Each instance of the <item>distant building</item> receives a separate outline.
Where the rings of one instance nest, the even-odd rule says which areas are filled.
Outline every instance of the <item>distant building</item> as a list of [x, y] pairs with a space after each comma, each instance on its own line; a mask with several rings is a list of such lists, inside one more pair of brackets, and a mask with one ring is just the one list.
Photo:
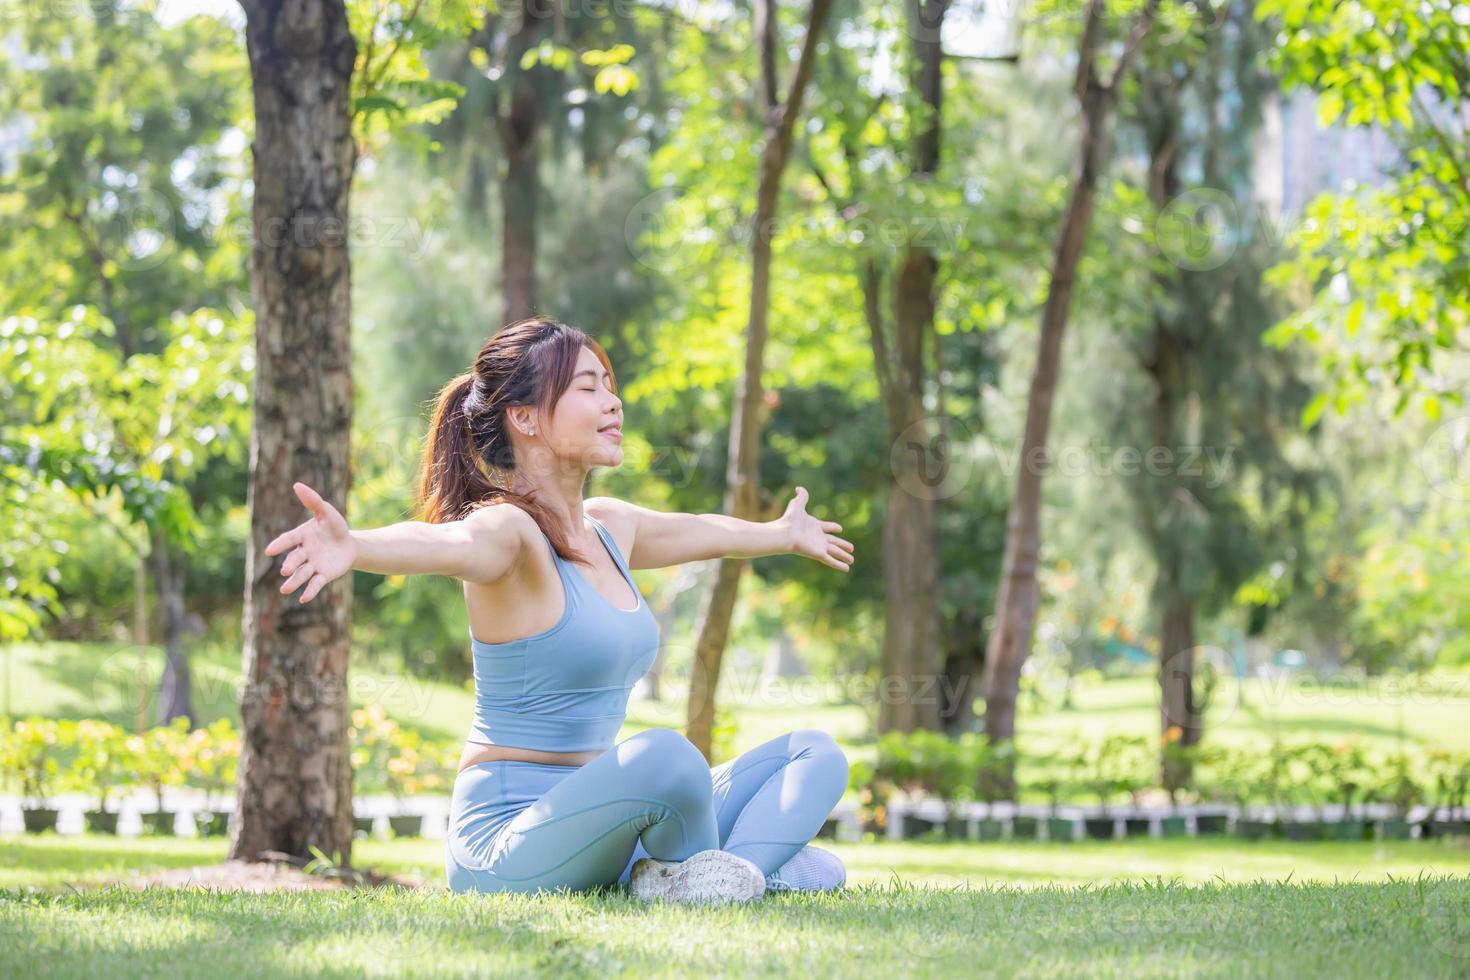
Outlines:
[[1315, 92], [1298, 88], [1285, 97], [1271, 100], [1265, 109], [1255, 157], [1255, 183], [1257, 199], [1275, 216], [1299, 214], [1306, 203], [1323, 191], [1337, 191], [1354, 182], [1360, 185], [1382, 185], [1390, 178], [1386, 175], [1401, 159], [1397, 148], [1379, 126], [1343, 126], [1340, 121], [1324, 129], [1318, 121]]

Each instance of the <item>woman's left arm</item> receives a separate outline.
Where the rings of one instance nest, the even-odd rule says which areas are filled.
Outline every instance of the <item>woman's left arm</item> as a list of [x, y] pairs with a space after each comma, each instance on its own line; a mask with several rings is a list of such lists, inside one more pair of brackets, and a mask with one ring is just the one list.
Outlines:
[[853, 561], [853, 544], [834, 533], [842, 529], [839, 523], [818, 518], [806, 512], [807, 491], [798, 486], [781, 517], [762, 523], [716, 513], [695, 514], [652, 510], [611, 497], [597, 497], [584, 500], [584, 511], [611, 528], [615, 525], [633, 540], [626, 557], [629, 568], [656, 568], [716, 558], [750, 558], [787, 553], [804, 555], [846, 572]]

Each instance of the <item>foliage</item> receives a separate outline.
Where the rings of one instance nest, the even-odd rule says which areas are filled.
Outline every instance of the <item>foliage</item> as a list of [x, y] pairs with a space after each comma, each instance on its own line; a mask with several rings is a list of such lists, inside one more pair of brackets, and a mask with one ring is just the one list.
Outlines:
[[208, 808], [213, 795], [226, 793], [235, 786], [241, 739], [228, 718], [220, 718], [207, 727], [194, 729], [187, 734], [179, 746], [179, 768], [185, 777], [204, 788]]
[[393, 141], [423, 154], [440, 148], [425, 132], [425, 125], [441, 121], [455, 108], [465, 88], [456, 82], [431, 76], [427, 57], [433, 46], [461, 41], [483, 27], [487, 7], [469, 0], [348, 0], [347, 7], [349, 25], [358, 46], [352, 81], [351, 110], [359, 152], [376, 153]]
[[114, 725], [90, 719], [77, 721], [77, 752], [66, 775], [72, 787], [83, 792], [94, 792], [98, 799], [97, 811], [105, 812], [108, 808], [108, 799], [112, 791], [130, 785], [140, 767], [126, 732]]
[[[1255, 803], [1278, 807], [1284, 802], [1315, 805], [1338, 804], [1350, 812], [1356, 803], [1389, 802], [1404, 811], [1425, 798], [1424, 784], [1435, 787], [1437, 805], [1450, 809], [1464, 806], [1470, 787], [1470, 753], [1405, 747], [1393, 752], [1372, 752], [1353, 739], [1331, 742], [1277, 739], [1265, 745], [1222, 746], [1207, 742], [1184, 748], [1166, 732], [1159, 741], [1190, 761], [1191, 783], [1175, 789], [1173, 803], [1186, 796], [1200, 802], [1219, 801], [1243, 808]], [[855, 760], [850, 770], [850, 786], [869, 810], [886, 804], [894, 792], [930, 796], [952, 803], [975, 799], [979, 773], [994, 765], [999, 751], [1015, 753], [1029, 775], [1017, 796], [1041, 796], [1053, 812], [1065, 801], [1090, 797], [1105, 809], [1122, 795], [1139, 805], [1145, 790], [1163, 788], [1151, 740], [1117, 733], [1042, 755], [1011, 743], [992, 750], [981, 736], [966, 735], [954, 740], [933, 732], [889, 732], [878, 739], [876, 761]]]
[[75, 741], [77, 723], [32, 717], [16, 721], [0, 745], [0, 769], [8, 779], [13, 776], [19, 781], [24, 806], [38, 808], [49, 806], [49, 798], [61, 773], [59, 755]]
[[188, 718], [179, 715], [168, 724], [152, 727], [141, 733], [128, 736], [126, 745], [135, 766], [134, 774], [139, 782], [153, 791], [158, 812], [164, 812], [164, 788], [184, 785], [185, 772], [180, 763], [189, 729]]
[[1470, 265], [1463, 245], [1470, 226], [1470, 136], [1464, 115], [1456, 111], [1470, 82], [1470, 20], [1458, 0], [1435, 0], [1410, 6], [1386, 0], [1260, 0], [1256, 15], [1279, 22], [1282, 42], [1275, 59], [1287, 85], [1309, 87], [1316, 93], [1320, 123], [1382, 127], [1399, 150], [1401, 161], [1387, 186], [1361, 193], [1324, 194], [1309, 205], [1303, 221], [1288, 240], [1299, 249], [1295, 258], [1274, 270], [1273, 279], [1283, 285], [1302, 279], [1314, 295], [1311, 304], [1281, 322], [1270, 334], [1274, 343], [1302, 340], [1322, 355], [1335, 383], [1305, 406], [1301, 423], [1309, 426], [1330, 405], [1340, 413], [1377, 386], [1396, 388], [1395, 415], [1415, 399], [1429, 418], [1438, 418], [1445, 403], [1463, 405], [1461, 390], [1446, 386], [1440, 371], [1446, 351], [1463, 352], [1470, 323]]
[[444, 790], [452, 784], [461, 745], [451, 742], [425, 739], [416, 731], [405, 729], [387, 715], [381, 704], [374, 702], [353, 711], [351, 718], [351, 760], [355, 771], [354, 786], [361, 792], [390, 792], [400, 804], [405, 796]]

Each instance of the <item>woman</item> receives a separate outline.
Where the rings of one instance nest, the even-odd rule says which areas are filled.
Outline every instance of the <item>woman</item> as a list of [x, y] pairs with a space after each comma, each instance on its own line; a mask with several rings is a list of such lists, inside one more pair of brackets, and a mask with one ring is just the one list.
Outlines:
[[445, 864], [452, 891], [578, 889], [625, 883], [639, 898], [750, 900], [771, 889], [840, 887], [846, 877], [836, 855], [808, 845], [847, 786], [848, 761], [829, 735], [806, 728], [778, 737], [711, 771], [702, 753], [678, 732], [655, 728], [614, 744], [632, 688], [656, 658], [660, 631], [629, 570], [716, 558], [798, 553], [845, 572], [853, 561], [853, 545], [835, 534], [842, 525], [806, 514], [803, 487], [774, 522], [750, 522], [723, 515], [654, 512], [611, 497], [582, 498], [590, 468], [622, 464], [622, 408], [606, 351], [583, 332], [551, 319], [533, 316], [502, 329], [481, 350], [472, 368], [440, 391], [417, 486], [418, 520], [367, 530], [350, 530], [339, 512], [303, 483], [294, 488], [314, 517], [270, 542], [266, 555], [285, 553], [281, 591], [308, 602], [329, 582], [355, 568], [382, 574], [444, 574], [463, 579], [477, 695], [475, 717], [452, 791]]

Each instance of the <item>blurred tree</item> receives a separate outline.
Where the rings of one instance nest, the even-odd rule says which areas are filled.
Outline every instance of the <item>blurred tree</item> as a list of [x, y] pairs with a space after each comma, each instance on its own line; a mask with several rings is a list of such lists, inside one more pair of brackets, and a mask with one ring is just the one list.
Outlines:
[[[1066, 328], [1076, 271], [1087, 237], [1097, 188], [1108, 149], [1107, 126], [1134, 58], [1153, 26], [1158, 0], [1147, 0], [1129, 23], [1123, 48], [1106, 80], [1099, 75], [1096, 61], [1109, 18], [1105, 0], [1090, 0], [1081, 26], [1075, 84], [1081, 131], [1071, 196], [1057, 237], [1030, 391], [1024, 433], [1019, 449], [1017, 482], [1008, 520], [1008, 532], [993, 628], [988, 637], [985, 660], [985, 731], [993, 743], [1012, 739], [1015, 727], [1015, 707], [1021, 668], [1029, 652], [1038, 603], [1037, 566], [1040, 543], [1041, 488], [1052, 403], [1061, 362], [1060, 345]], [[1000, 774], [1001, 789], [1010, 789], [1011, 773]]]
[[[241, 428], [221, 417], [204, 443], [191, 441], [195, 426], [182, 424], [179, 407], [200, 407], [197, 369], [189, 379], [149, 379], [160, 361], [200, 355], [172, 346], [185, 336], [211, 347], [215, 341], [189, 324], [179, 333], [178, 316], [218, 306], [214, 321], [234, 323], [243, 295], [242, 248], [232, 220], [243, 180], [238, 164], [245, 64], [229, 26], [211, 17], [190, 17], [167, 29], [156, 21], [150, 6], [101, 1], [72, 7], [36, 7], [7, 3], [16, 57], [0, 60], [0, 83], [12, 96], [12, 111], [24, 122], [12, 162], [0, 175], [0, 211], [28, 219], [0, 222], [0, 296], [44, 338], [67, 328], [75, 341], [86, 318], [101, 317], [108, 325], [86, 335], [115, 354], [88, 357], [105, 368], [93, 384], [118, 386], [119, 401], [94, 406], [114, 435], [107, 445], [137, 473], [171, 481], [183, 491], [176, 501], [206, 519], [238, 500], [245, 470]], [[188, 520], [169, 522], [146, 501], [124, 493], [124, 512], [142, 534], [121, 533], [137, 562], [134, 643], [146, 644], [144, 584], [152, 578], [167, 658], [158, 702], [161, 722], [190, 712], [186, 647]], [[83, 417], [74, 400], [45, 406], [16, 405], [28, 425], [75, 425]], [[217, 357], [221, 366], [239, 364], [234, 350], [222, 337]], [[63, 466], [64, 454], [48, 457]]]
[[[793, 135], [833, 0], [811, 0], [798, 61], [783, 96], [778, 70], [779, 32], [777, 0], [758, 0], [755, 31], [761, 66], [759, 85], [763, 133], [755, 211], [751, 227], [749, 312], [744, 341], [744, 364], [737, 382], [729, 439], [725, 492], [721, 512], [747, 520], [762, 521], [776, 518], [786, 501], [769, 496], [760, 482], [759, 459], [764, 415], [775, 406], [763, 388], [770, 301], [771, 261], [782, 179], [790, 159]], [[685, 734], [707, 757], [711, 757], [711, 739], [720, 669], [741, 576], [747, 560], [724, 558], [717, 560], [715, 578], [698, 617]]]
[[[1264, 567], [1305, 552], [1300, 544], [1318, 483], [1292, 423], [1311, 394], [1288, 356], [1261, 345], [1261, 336], [1276, 318], [1264, 293], [1261, 270], [1274, 256], [1275, 242], [1259, 241], [1254, 223], [1239, 217], [1257, 212], [1251, 159], [1263, 102], [1276, 88], [1260, 60], [1270, 36], [1251, 16], [1251, 3], [1228, 2], [1199, 5], [1190, 22], [1145, 48], [1137, 70], [1141, 97], [1124, 111], [1125, 123], [1137, 127], [1143, 147], [1143, 227], [1153, 229], [1149, 254], [1130, 256], [1152, 281], [1136, 283], [1150, 300], [1139, 329], [1124, 339], [1146, 383], [1120, 406], [1110, 436], [1139, 450], [1140, 465], [1124, 475], [1136, 526], [1156, 564], [1151, 603], [1158, 625], [1159, 732], [1184, 748], [1198, 744], [1204, 729], [1204, 707], [1196, 690], [1197, 617], [1230, 604], [1241, 584]], [[1189, 782], [1188, 753], [1169, 752], [1159, 758], [1165, 788], [1180, 789]], [[1270, 507], [1266, 521], [1252, 499]]]

